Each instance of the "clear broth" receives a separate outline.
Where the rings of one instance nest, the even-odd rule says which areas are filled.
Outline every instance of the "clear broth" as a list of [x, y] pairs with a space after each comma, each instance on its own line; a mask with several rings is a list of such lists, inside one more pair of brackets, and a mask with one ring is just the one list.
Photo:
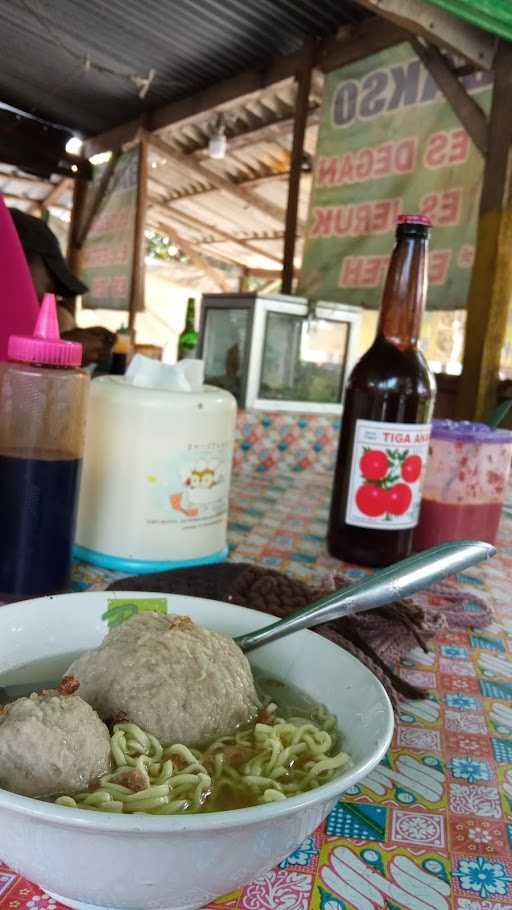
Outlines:
[[[33, 685], [35, 691], [45, 688], [56, 688], [69, 667], [83, 652], [75, 651], [39, 659], [22, 664], [0, 674], [0, 688]], [[278, 703], [280, 715], [286, 718], [299, 716], [313, 720], [319, 707], [318, 703], [301, 690], [275, 677], [269, 677], [257, 668], [252, 667], [256, 687], [262, 702], [272, 701]]]
[[[0, 674], [0, 687], [7, 689], [8, 700], [13, 700], [21, 695], [27, 695], [28, 691], [16, 692], [17, 687], [33, 687], [32, 691], [37, 691], [43, 688], [55, 688], [73, 661], [79, 656], [81, 652], [68, 652], [25, 663]], [[286, 720], [299, 717], [312, 721], [317, 722], [320, 705], [301, 690], [275, 677], [270, 677], [253, 667], [253, 673], [257, 690], [263, 704], [274, 702], [278, 705], [278, 715]], [[222, 787], [219, 792], [214, 792], [200, 811], [207, 812], [244, 808], [255, 804], [253, 792], [249, 789], [239, 790]], [[332, 730], [333, 744], [329, 754], [334, 755], [339, 751], [339, 731]]]

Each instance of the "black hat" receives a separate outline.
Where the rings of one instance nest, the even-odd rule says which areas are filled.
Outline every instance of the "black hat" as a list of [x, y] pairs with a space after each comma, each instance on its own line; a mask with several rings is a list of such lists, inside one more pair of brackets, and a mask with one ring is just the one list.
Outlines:
[[88, 292], [88, 287], [76, 277], [70, 271], [62, 254], [58, 239], [44, 221], [15, 208], [8, 209], [12, 217], [20, 240], [28, 259], [33, 255], [40, 255], [54, 279], [55, 292], [58, 296], [69, 297]]

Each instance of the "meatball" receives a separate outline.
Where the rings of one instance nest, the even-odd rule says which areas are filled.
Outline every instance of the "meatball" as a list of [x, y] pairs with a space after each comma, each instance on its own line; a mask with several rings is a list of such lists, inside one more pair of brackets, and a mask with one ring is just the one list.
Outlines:
[[108, 729], [90, 706], [79, 695], [63, 694], [56, 690], [50, 690], [19, 699], [0, 710], [0, 787], [23, 795], [35, 797], [48, 797], [60, 794], [72, 794], [86, 789], [102, 775], [110, 770], [110, 737]]
[[237, 727], [250, 721], [259, 705], [249, 662], [232, 639], [194, 624], [190, 618], [148, 612], [137, 615], [110, 631], [99, 649], [83, 653], [67, 671], [79, 680], [81, 696], [106, 720], [130, 720], [155, 736], [164, 744], [180, 743], [202, 747], [217, 737], [233, 733]]

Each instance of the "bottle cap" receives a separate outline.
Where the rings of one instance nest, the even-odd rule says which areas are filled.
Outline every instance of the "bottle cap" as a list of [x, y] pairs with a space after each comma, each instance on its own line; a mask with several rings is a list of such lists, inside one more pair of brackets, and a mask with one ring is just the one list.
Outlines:
[[431, 219], [426, 216], [418, 214], [400, 214], [397, 219], [397, 224], [418, 224], [426, 226], [431, 228], [432, 224]]
[[8, 360], [64, 367], [81, 367], [83, 349], [81, 344], [60, 339], [55, 298], [54, 294], [46, 294], [42, 301], [33, 336], [11, 335], [8, 342]]

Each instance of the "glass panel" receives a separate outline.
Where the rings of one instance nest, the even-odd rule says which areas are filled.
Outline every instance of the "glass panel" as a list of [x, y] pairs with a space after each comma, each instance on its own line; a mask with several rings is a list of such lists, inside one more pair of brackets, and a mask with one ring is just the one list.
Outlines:
[[241, 400], [242, 390], [242, 378], [246, 360], [246, 349], [250, 311], [246, 308], [240, 309], [208, 308], [206, 309], [205, 340], [203, 350], [203, 357], [205, 364], [205, 382], [223, 388], [231, 392], [237, 399], [239, 406], [243, 404]]
[[308, 320], [301, 316], [269, 312], [267, 316], [259, 397], [265, 399], [329, 403], [341, 402], [341, 397], [350, 324], [331, 320], [317, 319]]

